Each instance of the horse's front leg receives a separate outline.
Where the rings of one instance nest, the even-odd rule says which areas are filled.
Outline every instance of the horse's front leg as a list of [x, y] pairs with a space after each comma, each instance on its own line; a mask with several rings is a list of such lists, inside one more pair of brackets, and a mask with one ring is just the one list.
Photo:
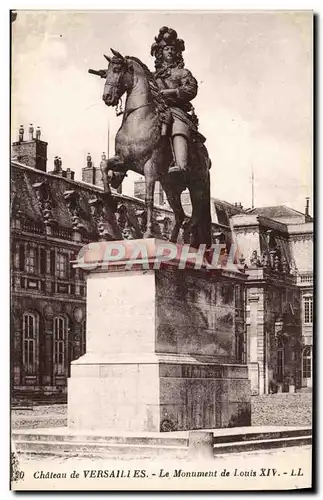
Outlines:
[[111, 193], [110, 184], [113, 179], [113, 172], [116, 171], [124, 166], [124, 163], [119, 156], [116, 155], [106, 160], [102, 160], [100, 166], [102, 174], [102, 179], [105, 193]]
[[150, 238], [154, 237], [153, 226], [153, 215], [154, 197], [155, 185], [157, 178], [157, 171], [155, 162], [151, 159], [146, 162], [144, 169], [145, 181], [145, 200], [147, 212], [147, 224], [145, 233], [143, 238]]

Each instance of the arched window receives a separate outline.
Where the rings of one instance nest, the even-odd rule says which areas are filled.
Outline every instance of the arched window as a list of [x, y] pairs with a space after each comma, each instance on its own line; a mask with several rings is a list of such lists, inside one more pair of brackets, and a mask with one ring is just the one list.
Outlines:
[[81, 324], [81, 343], [80, 347], [81, 355], [85, 354], [86, 352], [86, 321], [84, 320]]
[[36, 373], [36, 349], [38, 341], [39, 327], [39, 318], [36, 314], [27, 312], [23, 314], [23, 365], [26, 375], [32, 375]]
[[302, 378], [305, 379], [311, 379], [312, 375], [312, 346], [305, 346], [303, 350], [302, 361]]
[[65, 317], [60, 316], [54, 318], [54, 359], [55, 373], [58, 375], [65, 375], [66, 357], [66, 351], [67, 329], [67, 321]]

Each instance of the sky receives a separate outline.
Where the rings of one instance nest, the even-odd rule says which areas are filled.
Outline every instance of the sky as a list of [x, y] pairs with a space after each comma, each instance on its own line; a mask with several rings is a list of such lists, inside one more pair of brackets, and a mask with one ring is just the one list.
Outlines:
[[[312, 121], [312, 13], [308, 11], [211, 12], [83, 11], [18, 11], [18, 16], [12, 27], [12, 141], [17, 139], [19, 125], [23, 123], [27, 132], [29, 123], [41, 127], [43, 140], [48, 141], [48, 170], [52, 169], [54, 155], [62, 156], [64, 169], [69, 167], [76, 172], [75, 177], [81, 181], [81, 170], [86, 164], [86, 154], [90, 152], [95, 165], [99, 166], [101, 155], [108, 147], [108, 129], [110, 129], [110, 157], [114, 150], [114, 136], [121, 123], [113, 108], [107, 108], [101, 99], [104, 81], [88, 73], [88, 68], [105, 69], [107, 63], [103, 56], [112, 47], [123, 54], [137, 56], [153, 70], [154, 61], [150, 54], [150, 48], [160, 28], [165, 25], [174, 28], [185, 43], [186, 49], [183, 54], [186, 66], [197, 79], [199, 86], [198, 94], [193, 103], [199, 119], [199, 130], [207, 139], [206, 144], [212, 161], [211, 178], [211, 196], [233, 203], [240, 202], [246, 208], [252, 204], [251, 173], [254, 169], [255, 206], [286, 205], [304, 212], [305, 197], [310, 196], [312, 209]], [[130, 174], [124, 183], [123, 193], [132, 196], [135, 174]]]

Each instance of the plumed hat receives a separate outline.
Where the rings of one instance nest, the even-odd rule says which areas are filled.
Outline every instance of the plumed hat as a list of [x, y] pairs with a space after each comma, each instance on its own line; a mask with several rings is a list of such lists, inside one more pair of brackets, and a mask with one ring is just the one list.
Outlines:
[[174, 46], [176, 53], [182, 53], [185, 49], [185, 45], [183, 40], [177, 37], [177, 32], [174, 30], [165, 26], [159, 30], [159, 34], [155, 37], [155, 41], [151, 47], [151, 56], [155, 56], [159, 50], [163, 49], [166, 46]]

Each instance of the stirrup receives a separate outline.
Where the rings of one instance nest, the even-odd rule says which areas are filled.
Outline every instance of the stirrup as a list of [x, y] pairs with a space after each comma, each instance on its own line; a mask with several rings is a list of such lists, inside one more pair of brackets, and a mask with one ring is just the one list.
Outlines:
[[168, 173], [170, 174], [177, 173], [182, 173], [186, 172], [186, 169], [179, 167], [179, 165], [175, 163], [169, 167]]

